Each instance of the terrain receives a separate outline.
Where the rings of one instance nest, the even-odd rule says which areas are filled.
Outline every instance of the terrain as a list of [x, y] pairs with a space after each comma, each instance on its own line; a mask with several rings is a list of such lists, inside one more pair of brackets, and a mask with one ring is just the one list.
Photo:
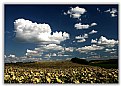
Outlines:
[[[52, 61], [36, 62], [20, 63], [22, 62], [16, 63], [6, 63], [4, 67], [4, 83], [24, 83], [22, 84], [29, 83], [36, 83], [34, 84], [41, 83], [75, 83], [118, 83], [118, 71], [119, 71], [117, 66], [116, 66], [117, 63], [113, 61], [114, 63], [112, 65], [116, 64], [112, 67], [111, 66], [110, 67], [111, 68], [103, 66], [104, 64], [108, 64], [108, 66], [110, 65], [109, 64], [107, 60], [105, 61], [91, 61], [86, 64], [77, 63], [70, 61]], [[100, 66], [99, 64], [101, 64], [101, 68]]]

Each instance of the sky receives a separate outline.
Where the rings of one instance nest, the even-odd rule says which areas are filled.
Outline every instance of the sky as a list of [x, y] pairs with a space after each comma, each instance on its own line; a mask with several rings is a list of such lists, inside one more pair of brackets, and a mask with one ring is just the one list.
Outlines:
[[51, 60], [67, 60], [72, 58], [75, 57], [86, 59], [107, 59], [118, 58], [118, 46], [119, 42], [118, 37], [118, 5], [116, 4], [76, 4], [58, 5], [60, 4], [52, 5], [46, 5], [38, 4], [34, 5], [30, 4], [23, 4], [25, 5], [19, 4], [15, 5], [11, 4], [5, 4], [4, 7], [4, 54], [5, 62], [36, 61]]

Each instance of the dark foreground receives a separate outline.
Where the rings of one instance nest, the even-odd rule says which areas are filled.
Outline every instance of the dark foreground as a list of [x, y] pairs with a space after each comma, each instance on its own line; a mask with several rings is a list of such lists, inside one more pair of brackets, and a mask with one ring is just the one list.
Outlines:
[[118, 83], [118, 69], [110, 68], [112, 69], [107, 69], [99, 67], [86, 65], [79, 64], [70, 62], [71, 61], [58, 61], [54, 62], [43, 62], [27, 63], [23, 63], [9, 64], [5, 64], [4, 77], [4, 83], [37, 83], [107, 83]]

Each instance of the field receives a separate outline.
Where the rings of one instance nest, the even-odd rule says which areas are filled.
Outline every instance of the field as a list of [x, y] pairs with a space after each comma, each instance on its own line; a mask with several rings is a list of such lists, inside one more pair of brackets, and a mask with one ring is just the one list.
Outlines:
[[118, 69], [112, 69], [114, 68], [108, 69], [107, 69], [99, 67], [87, 65], [77, 64], [78, 63], [73, 63], [70, 61], [57, 61], [53, 62], [44, 62], [26, 63], [13, 63], [5, 64], [4, 75], [4, 83], [36, 83], [118, 83]]

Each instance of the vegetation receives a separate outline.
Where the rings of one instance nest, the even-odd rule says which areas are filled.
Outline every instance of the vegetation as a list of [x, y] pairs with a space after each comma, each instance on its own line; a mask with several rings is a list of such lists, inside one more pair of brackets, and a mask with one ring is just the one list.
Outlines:
[[80, 64], [74, 63], [70, 61], [56, 61], [54, 62], [44, 62], [26, 63], [13, 63], [5, 64], [4, 75], [4, 83], [118, 83], [118, 69], [107, 69], [99, 67], [87, 65]]
[[95, 60], [89, 61], [89, 65], [102, 67], [105, 68], [109, 69], [113, 68], [114, 69], [118, 69], [118, 59], [110, 59], [108, 60]]
[[83, 64], [87, 65], [85, 64], [89, 64], [87, 63], [89, 62], [84, 59], [81, 59], [74, 57], [76, 58], [72, 58], [71, 61], [75, 63]]
[[75, 63], [88, 65], [102, 67], [103, 68], [112, 69], [110, 68], [118, 69], [118, 59], [114, 59], [104, 60], [92, 60], [88, 62], [88, 61], [85, 60], [87, 59], [82, 59], [78, 58], [74, 57], [76, 58], [72, 58], [71, 61]]

